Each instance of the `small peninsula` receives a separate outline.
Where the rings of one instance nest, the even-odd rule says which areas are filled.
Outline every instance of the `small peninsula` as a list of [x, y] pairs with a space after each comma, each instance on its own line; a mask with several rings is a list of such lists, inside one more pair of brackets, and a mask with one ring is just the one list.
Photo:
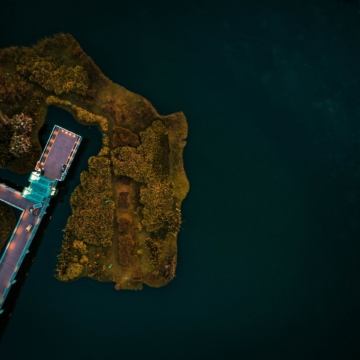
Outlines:
[[[70, 202], [72, 213], [64, 230], [63, 244], [59, 254], [55, 277], [62, 281], [73, 281], [83, 277], [89, 277], [100, 281], [115, 282], [115, 289], [142, 289], [143, 284], [153, 287], [162, 287], [174, 278], [177, 262], [177, 238], [181, 223], [181, 204], [189, 190], [189, 183], [184, 170], [182, 155], [188, 130], [186, 119], [182, 112], [160, 116], [148, 100], [114, 83], [106, 77], [70, 34], [61, 33], [51, 38], [45, 38], [32, 47], [11, 47], [0, 50], [0, 168], [7, 168], [20, 174], [32, 171], [42, 150], [39, 141], [38, 134], [45, 121], [48, 106], [56, 106], [70, 112], [76, 121], [86, 126], [93, 125], [98, 127], [102, 141], [102, 148], [98, 155], [88, 158], [88, 171], [81, 172], [80, 183], [71, 196]], [[0, 229], [4, 229], [4, 239], [15, 219], [8, 208], [4, 206], [0, 211], [6, 213], [7, 218], [1, 217]]]

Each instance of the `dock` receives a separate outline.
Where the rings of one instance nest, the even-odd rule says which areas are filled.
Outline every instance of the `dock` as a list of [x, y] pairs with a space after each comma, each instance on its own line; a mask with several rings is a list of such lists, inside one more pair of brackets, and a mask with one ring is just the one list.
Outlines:
[[[64, 180], [74, 159], [81, 142], [82, 137], [59, 126], [55, 125], [49, 138], [45, 146], [42, 154], [34, 169], [29, 176], [29, 186], [24, 188], [21, 193], [4, 184], [0, 184], [0, 200], [20, 210], [21, 215], [0, 259], [0, 315], [3, 311], [3, 305], [12, 285], [16, 282], [16, 275], [26, 255], [29, 251], [29, 247], [40, 224], [52, 197], [56, 195], [57, 191], [56, 187], [59, 181]], [[24, 230], [27, 228], [31, 230], [28, 231]]]

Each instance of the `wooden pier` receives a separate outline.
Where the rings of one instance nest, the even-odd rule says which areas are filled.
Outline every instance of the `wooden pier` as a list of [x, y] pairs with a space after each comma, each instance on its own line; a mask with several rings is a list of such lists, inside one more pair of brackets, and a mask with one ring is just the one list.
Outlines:
[[[0, 183], [0, 200], [22, 211], [20, 218], [14, 230], [0, 259], [0, 315], [3, 311], [3, 306], [7, 295], [11, 287], [16, 281], [16, 275], [24, 258], [28, 252], [32, 240], [45, 213], [51, 199], [56, 193], [56, 186], [59, 181], [63, 181], [75, 156], [81, 141], [82, 137], [67, 130], [55, 125], [47, 143], [41, 156], [29, 178], [30, 183], [29, 187], [24, 188], [22, 193]], [[28, 212], [35, 204], [39, 209], [39, 214], [36, 216]], [[28, 233], [24, 230], [31, 224], [31, 229]]]

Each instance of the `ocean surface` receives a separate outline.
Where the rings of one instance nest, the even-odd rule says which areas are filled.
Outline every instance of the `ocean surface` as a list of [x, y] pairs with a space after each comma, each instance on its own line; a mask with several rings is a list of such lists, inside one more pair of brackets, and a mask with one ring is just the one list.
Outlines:
[[69, 127], [89, 140], [76, 171], [53, 214], [0, 344], [0, 360], [146, 359], [339, 360], [356, 360], [360, 358], [360, 100], [360, 6], [358, 1], [322, 0], [250, 0], [164, 1], [60, 2], [2, 0], [0, 12], [0, 48], [16, 45], [31, 46], [40, 39], [58, 32], [70, 32], [108, 78], [126, 88], [147, 98], [162, 115], [184, 111], [189, 125], [189, 134], [184, 153], [185, 169], [190, 182], [190, 191], [182, 206], [183, 224], [178, 239], [179, 251], [176, 277], [168, 286], [158, 289], [145, 287], [143, 291], [115, 291], [113, 284], [84, 279], [71, 283], [60, 283], [53, 276], [64, 227], [70, 213], [69, 198], [71, 191], [79, 182], [78, 173], [87, 168], [87, 157], [97, 153], [102, 141], [96, 129], [79, 125], [65, 112], [51, 107], [46, 121]]

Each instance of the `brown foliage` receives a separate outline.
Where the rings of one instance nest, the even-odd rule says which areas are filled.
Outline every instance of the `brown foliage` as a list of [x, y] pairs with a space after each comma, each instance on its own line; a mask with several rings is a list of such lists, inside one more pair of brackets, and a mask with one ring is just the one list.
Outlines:
[[143, 282], [143, 276], [141, 270], [136, 270], [133, 275], [132, 280], [135, 283]]
[[118, 200], [118, 204], [119, 208], [121, 208], [125, 209], [129, 208], [130, 204], [130, 203], [128, 199], [129, 192], [120, 192], [119, 195]]
[[115, 108], [117, 111], [117, 124], [130, 126], [133, 132], [137, 134], [147, 129], [154, 121], [159, 119], [159, 116], [149, 101], [141, 97], [137, 99], [136, 103], [132, 103], [130, 107], [129, 104], [123, 103], [119, 106], [118, 104], [114, 104]]
[[73, 244], [71, 240], [69, 234], [69, 232], [66, 228], [64, 231], [64, 238], [62, 243], [60, 255], [59, 253], [58, 258], [58, 262], [56, 266], [56, 275], [55, 275], [59, 280], [66, 281], [66, 272], [67, 268], [71, 261]]
[[12, 131], [10, 125], [0, 124], [0, 168], [4, 167], [8, 164], [12, 162], [14, 157], [10, 152], [10, 147], [12, 135]]
[[14, 47], [3, 48], [5, 49], [0, 49], [0, 62], [4, 62], [3, 63], [10, 61], [13, 61], [16, 55], [20, 50], [20, 48], [18, 47], [12, 46]]
[[14, 229], [16, 224], [16, 218], [12, 207], [5, 203], [1, 202], [0, 203], [0, 220], [1, 218], [0, 227], [0, 251], [10, 235]]
[[34, 123], [32, 118], [25, 115], [22, 112], [21, 114], [17, 114], [12, 118], [10, 119], [6, 116], [0, 116], [0, 125], [2, 124], [10, 126], [12, 135], [9, 147], [9, 152], [15, 156], [18, 157], [30, 151], [31, 147], [31, 142], [30, 135]]
[[113, 137], [113, 144], [114, 148], [120, 146], [125, 146], [138, 147], [140, 144], [139, 138], [136, 134], [129, 130], [120, 126], [114, 126], [113, 129], [114, 130]]
[[13, 75], [8, 77], [4, 72], [0, 72], [0, 103], [5, 103], [10, 105], [11, 103], [16, 102], [22, 101], [25, 97], [29, 96], [31, 90], [31, 86], [25, 81], [21, 77]]
[[78, 58], [75, 60], [84, 60], [87, 56], [86, 54], [80, 46], [81, 45], [77, 44], [76, 45], [75, 44], [70, 52], [71, 56], [73, 56], [74, 58]]
[[150, 239], [149, 237], [145, 242], [147, 248], [148, 248], [151, 258], [151, 260], [154, 264], [158, 263], [159, 257], [161, 253], [160, 245], [161, 244]]
[[117, 113], [113, 105], [112, 105], [108, 103], [101, 106], [101, 109], [107, 114], [115, 121], [117, 121]]
[[112, 163], [113, 167], [113, 171], [115, 175], [124, 175], [129, 177], [139, 182], [146, 182], [149, 172], [151, 175], [151, 169], [145, 161], [144, 157], [140, 154], [132, 147], [125, 146], [123, 147], [119, 147], [112, 151], [111, 156]]
[[56, 95], [72, 92], [82, 95], [86, 95], [90, 82], [87, 72], [83, 67], [78, 65], [74, 66], [68, 66], [61, 64], [54, 57], [48, 56], [39, 56], [39, 54], [32, 49], [26, 49], [20, 57], [16, 68], [19, 73], [42, 86], [46, 91], [54, 91]]
[[175, 276], [175, 272], [177, 263], [176, 249], [174, 248], [170, 248], [164, 262], [163, 263], [160, 269], [159, 273], [165, 280], [169, 281]]
[[181, 222], [180, 210], [174, 203], [174, 184], [169, 177], [170, 170], [169, 165], [169, 143], [167, 127], [160, 121], [158, 120], [153, 122], [151, 126], [144, 131], [140, 133], [141, 143], [136, 149], [128, 146], [121, 146], [112, 151], [112, 160], [113, 170], [116, 175], [124, 175], [132, 178], [136, 181], [147, 184], [141, 186], [140, 193], [140, 201], [144, 206], [142, 211], [143, 215], [142, 225], [148, 232], [156, 232], [163, 228], [167, 231], [177, 234], [179, 230]]
[[68, 266], [66, 270], [66, 272], [63, 279], [61, 280], [69, 281], [74, 280], [79, 277], [80, 277], [83, 272], [84, 268], [80, 263], [75, 262], [71, 262]]
[[131, 178], [124, 175], [120, 175], [116, 177], [116, 181], [120, 183], [125, 185], [129, 185], [130, 184], [132, 179]]
[[128, 218], [123, 216], [119, 216], [117, 220], [118, 224], [118, 228], [120, 232], [123, 232], [129, 229], [132, 224], [132, 220]]
[[78, 240], [74, 240], [72, 247], [81, 253], [80, 254], [84, 255], [88, 253], [87, 247], [85, 243], [82, 241]]
[[88, 89], [87, 92], [87, 96], [91, 98], [95, 98], [97, 94], [97, 90], [95, 89]]
[[95, 64], [91, 58], [87, 56], [78, 43], [70, 33], [58, 33], [54, 37], [42, 39], [39, 43], [32, 48], [35, 52], [43, 57], [46, 56], [54, 56], [60, 65], [72, 66], [77, 65], [82, 66], [88, 74], [91, 83], [97, 81], [97, 82], [105, 85], [106, 79], [99, 68]]
[[113, 226], [113, 220], [115, 205], [111, 198], [112, 194], [110, 164], [109, 158], [101, 157], [90, 157], [88, 161], [89, 165], [89, 172], [85, 171], [81, 173], [80, 178], [81, 185], [75, 188], [70, 200], [73, 213], [68, 220], [66, 228], [75, 238], [89, 244], [106, 247], [111, 245], [114, 231]]
[[116, 283], [115, 287], [113, 287], [117, 290], [120, 290], [121, 288], [121, 283]]
[[150, 232], [156, 232], [163, 228], [167, 231], [177, 234], [180, 231], [181, 219], [180, 209], [174, 205], [173, 196], [173, 191], [174, 185], [171, 181], [163, 182], [156, 182], [152, 183], [147, 186], [142, 186], [140, 189], [140, 202], [144, 204], [142, 225]]
[[135, 244], [135, 243], [130, 235], [126, 235], [122, 236], [119, 236], [119, 261], [121, 265], [126, 265], [129, 263], [130, 255], [131, 257], [131, 252]]
[[122, 146], [117, 148], [112, 151], [112, 156], [113, 170], [116, 175], [125, 175], [130, 177], [139, 182], [143, 182], [147, 183], [167, 177], [169, 173], [169, 149], [167, 129], [161, 121], [154, 121], [153, 124], [144, 131], [140, 133], [141, 143], [136, 149], [128, 146]]

